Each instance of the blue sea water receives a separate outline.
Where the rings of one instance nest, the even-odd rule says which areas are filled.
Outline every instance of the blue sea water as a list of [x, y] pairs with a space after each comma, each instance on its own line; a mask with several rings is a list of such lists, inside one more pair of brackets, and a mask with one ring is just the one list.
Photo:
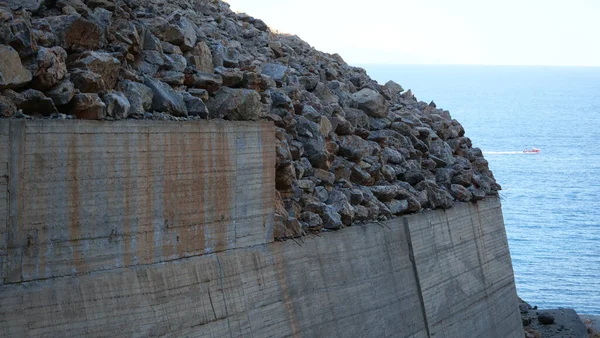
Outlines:
[[[474, 145], [481, 148], [498, 182], [502, 185], [501, 198], [518, 293], [523, 299], [542, 308], [569, 307], [580, 313], [600, 315], [600, 68], [566, 67], [458, 66], [391, 65], [361, 65], [375, 79], [382, 84], [391, 79], [402, 85], [406, 89], [411, 89], [418, 99], [428, 102], [434, 100], [438, 107], [449, 110], [453, 118], [461, 122]], [[521, 150], [536, 146], [542, 150], [538, 155], [524, 155]]]

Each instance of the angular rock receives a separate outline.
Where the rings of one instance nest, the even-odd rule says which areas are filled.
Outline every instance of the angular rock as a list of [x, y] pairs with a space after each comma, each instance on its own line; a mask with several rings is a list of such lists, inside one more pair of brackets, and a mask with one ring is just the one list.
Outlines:
[[280, 64], [270, 63], [266, 63], [262, 65], [261, 70], [262, 74], [269, 76], [271, 78], [280, 86], [284, 84], [288, 67]]
[[0, 117], [8, 118], [14, 116], [17, 112], [17, 108], [15, 104], [12, 99], [9, 98], [4, 96], [0, 96]]
[[321, 216], [323, 223], [323, 227], [326, 229], [332, 230], [336, 230], [340, 229], [343, 225], [341, 215], [335, 211], [333, 207], [328, 205], [320, 216]]
[[103, 100], [106, 106], [106, 115], [112, 117], [117, 120], [126, 119], [128, 115], [131, 106], [128, 100], [123, 93], [119, 92], [112, 92], [104, 95]]
[[15, 15], [3, 10], [0, 6], [0, 44], [10, 45], [12, 47], [17, 51], [22, 59], [32, 56], [37, 50], [38, 46], [32, 30], [31, 23], [28, 15]]
[[37, 12], [43, 2], [42, 0], [3, 0], [2, 3], [3, 4], [7, 5], [10, 9], [14, 10], [23, 9], [33, 12]]
[[154, 95], [152, 89], [145, 85], [141, 83], [135, 82], [128, 80], [124, 80], [119, 83], [117, 87], [118, 90], [121, 91], [128, 100], [130, 104], [129, 114], [142, 114], [151, 110]]
[[106, 106], [97, 94], [93, 93], [79, 93], [75, 94], [71, 103], [70, 111], [72, 115], [75, 115], [78, 119], [101, 120], [105, 119], [106, 115]]
[[188, 116], [187, 109], [182, 95], [178, 92], [174, 90], [168, 85], [156, 79], [146, 76], [144, 82], [147, 87], [151, 89], [153, 93], [152, 104], [151, 108], [155, 111], [168, 113], [174, 116]]
[[323, 182], [327, 184], [332, 185], [335, 183], [335, 177], [334, 173], [322, 169], [316, 168], [314, 170], [314, 176], [319, 179]]
[[173, 86], [183, 85], [185, 81], [185, 74], [181, 72], [177, 71], [162, 71], [155, 75], [155, 76], [163, 82]]
[[107, 89], [106, 83], [104, 81], [101, 75], [88, 70], [79, 69], [71, 70], [71, 80], [76, 88], [82, 92], [91, 93], [98, 93], [105, 92]]
[[70, 69], [82, 69], [90, 71], [100, 75], [104, 83], [102, 90], [110, 90], [114, 88], [117, 82], [121, 65], [120, 61], [108, 53], [89, 51], [84, 53], [76, 60], [68, 65]]
[[354, 218], [354, 209], [349, 202], [345, 194], [337, 189], [335, 189], [329, 193], [329, 197], [326, 203], [333, 208], [334, 211], [338, 213], [341, 217], [342, 223], [347, 226], [351, 225]]
[[427, 196], [427, 200], [429, 207], [433, 209], [440, 208], [446, 209], [451, 208], [453, 204], [452, 197], [447, 191], [442, 189], [435, 183], [427, 181], [421, 181], [415, 188], [418, 190], [426, 192]]
[[388, 202], [385, 203], [386, 206], [393, 215], [401, 215], [407, 212], [408, 210], [408, 202], [405, 200], [401, 200], [393, 199], [392, 201]]
[[188, 92], [181, 92], [188, 112], [188, 116], [198, 116], [204, 119], [208, 118], [209, 113], [208, 109], [202, 99], [198, 97], [192, 95]]
[[361, 160], [364, 156], [368, 155], [372, 149], [369, 143], [361, 138], [355, 135], [349, 135], [345, 136], [340, 136], [339, 150], [338, 155], [346, 158], [351, 161], [357, 161]]
[[207, 90], [210, 93], [214, 93], [218, 91], [221, 87], [223, 83], [221, 76], [218, 75], [199, 72], [195, 72], [190, 74], [186, 74], [185, 79], [185, 85], [188, 86]]
[[215, 94], [215, 96], [209, 99], [206, 103], [212, 118], [224, 118], [230, 120], [237, 120], [241, 121], [256, 120], [260, 118], [262, 106], [260, 96], [255, 90], [241, 89], [235, 89], [223, 87]]
[[192, 49], [184, 54], [188, 62], [188, 64], [195, 68], [199, 71], [205, 73], [213, 73], [214, 71], [212, 52], [205, 42], [201, 41], [196, 44], [193, 49]]
[[76, 51], [96, 50], [102, 48], [104, 45], [104, 28], [96, 22], [81, 17], [74, 20], [65, 30], [62, 34], [64, 34], [64, 47], [69, 50]]
[[52, 99], [52, 100], [56, 106], [60, 106], [65, 105], [69, 103], [73, 97], [75, 93], [75, 86], [70, 80], [66, 79], [49, 90], [46, 93], [47, 96]]
[[369, 189], [372, 193], [379, 201], [384, 202], [389, 202], [393, 200], [396, 196], [398, 192], [398, 189], [394, 186], [372, 186], [367, 188], [369, 188]]
[[384, 97], [380, 94], [373, 90], [369, 88], [364, 88], [350, 97], [353, 103], [357, 108], [363, 111], [370, 116], [376, 118], [381, 118], [387, 115], [388, 104]]
[[0, 45], [0, 63], [0, 89], [11, 88], [18, 88], [24, 86], [32, 80], [32, 73], [22, 65], [19, 55], [15, 49], [10, 46], [4, 45]]
[[468, 202], [472, 200], [473, 199], [473, 195], [472, 194], [468, 189], [461, 185], [456, 184], [452, 184], [450, 188], [451, 195], [457, 200], [461, 201], [462, 202]]
[[68, 73], [66, 64], [67, 52], [62, 48], [57, 46], [52, 48], [40, 48], [32, 64], [33, 72], [33, 86], [38, 89], [43, 90], [51, 88], [63, 79]]
[[[29, 89], [20, 93], [12, 92], [11, 98], [18, 108], [22, 110], [24, 114], [36, 116], [47, 116], [58, 113], [58, 112], [52, 100], [39, 91], [34, 89]], [[6, 91], [2, 94], [7, 95], [9, 91]]]
[[311, 231], [318, 230], [322, 227], [323, 222], [321, 218], [318, 214], [311, 212], [302, 212], [304, 213], [300, 214], [299, 220]]

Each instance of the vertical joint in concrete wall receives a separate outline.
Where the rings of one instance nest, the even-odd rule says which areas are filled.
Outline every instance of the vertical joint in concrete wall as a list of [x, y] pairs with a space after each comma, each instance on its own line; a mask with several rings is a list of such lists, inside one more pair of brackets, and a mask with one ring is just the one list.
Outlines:
[[416, 285], [418, 293], [419, 300], [426, 331], [428, 337], [431, 337], [424, 300], [423, 295], [421, 288], [421, 284], [415, 259], [412, 242], [411, 235], [409, 227], [408, 218], [404, 217], [403, 220], [405, 233], [408, 244], [409, 256], [412, 265], [413, 273], [415, 277]]
[[20, 184], [20, 180], [23, 170], [25, 135], [25, 121], [10, 121], [9, 130], [8, 191], [8, 210], [9, 212], [7, 230], [7, 260], [5, 268], [6, 272], [5, 274], [6, 278], [5, 283], [15, 283], [22, 281], [22, 258], [23, 250], [20, 235], [20, 221], [22, 205], [21, 197]]

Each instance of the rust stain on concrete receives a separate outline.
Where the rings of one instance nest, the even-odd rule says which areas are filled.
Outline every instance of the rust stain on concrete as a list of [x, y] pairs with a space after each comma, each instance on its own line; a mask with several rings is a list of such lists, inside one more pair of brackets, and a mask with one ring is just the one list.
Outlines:
[[273, 257], [275, 261], [274, 267], [281, 289], [281, 293], [283, 297], [283, 303], [288, 316], [287, 315], [292, 332], [292, 336], [295, 338], [300, 337], [300, 332], [293, 303], [293, 302], [290, 296], [286, 279], [285, 262], [282, 251], [283, 250], [281, 242], [274, 242], [273, 245]]
[[154, 233], [154, 197], [155, 199], [154, 190], [154, 176], [152, 170], [153, 166], [150, 133], [148, 129], [143, 135], [144, 141], [144, 149], [146, 155], [143, 173], [148, 185], [146, 193], [147, 215], [145, 224], [146, 230], [145, 240], [147, 241], [147, 248], [145, 253], [144, 260], [147, 263], [151, 263], [155, 254]]
[[[205, 183], [205, 177], [203, 169], [202, 170], [203, 163], [202, 159], [204, 154], [204, 145], [202, 137], [200, 140], [191, 144], [192, 160], [193, 183], [194, 191], [191, 197], [192, 205], [194, 212], [194, 247], [199, 253], [203, 253], [205, 249], [205, 208], [204, 193], [206, 188]], [[202, 136], [202, 133], [198, 133], [197, 136]]]
[[[211, 162], [212, 165], [208, 179], [211, 181], [211, 190], [214, 194], [215, 198], [215, 213], [216, 221], [213, 225], [218, 227], [217, 232], [217, 237], [215, 245], [215, 252], [224, 251], [227, 247], [227, 236], [228, 228], [231, 224], [231, 182], [232, 176], [229, 171], [232, 166], [228, 129], [223, 124], [219, 124], [215, 136], [211, 141], [213, 146], [213, 150]], [[215, 162], [218, 170], [222, 172], [224, 177], [219, 180], [214, 169]]]
[[123, 226], [124, 236], [124, 266], [131, 266], [133, 261], [132, 254], [132, 249], [131, 247], [132, 243], [131, 220], [132, 212], [131, 208], [132, 184], [131, 180], [133, 179], [131, 171], [131, 159], [130, 154], [131, 150], [130, 143], [129, 134], [126, 134], [124, 142], [124, 151], [125, 157], [124, 176], [123, 188], [125, 189], [124, 194], [124, 209], [123, 218], [124, 222]]
[[68, 147], [68, 155], [67, 164], [69, 165], [68, 184], [68, 192], [69, 224], [68, 228], [69, 236], [69, 240], [72, 252], [72, 257], [75, 269], [78, 273], [83, 272], [82, 261], [82, 255], [80, 246], [81, 230], [80, 218], [79, 214], [80, 208], [80, 196], [78, 170], [79, 166], [79, 162], [77, 152], [78, 136], [75, 134], [71, 134]]

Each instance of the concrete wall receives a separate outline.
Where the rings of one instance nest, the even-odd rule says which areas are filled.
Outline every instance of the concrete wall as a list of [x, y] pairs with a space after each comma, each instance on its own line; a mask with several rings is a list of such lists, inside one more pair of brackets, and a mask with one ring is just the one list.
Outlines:
[[392, 220], [385, 223], [351, 227], [341, 231], [284, 242], [272, 242], [274, 174], [274, 128], [270, 124], [207, 122], [200, 123], [0, 121], [1, 172], [0, 191], [0, 218], [2, 283], [0, 290], [0, 337], [126, 336], [261, 337], [302, 336], [351, 337], [523, 337], [512, 272], [499, 199], [488, 199], [476, 205], [460, 204], [448, 211], [433, 211]]

